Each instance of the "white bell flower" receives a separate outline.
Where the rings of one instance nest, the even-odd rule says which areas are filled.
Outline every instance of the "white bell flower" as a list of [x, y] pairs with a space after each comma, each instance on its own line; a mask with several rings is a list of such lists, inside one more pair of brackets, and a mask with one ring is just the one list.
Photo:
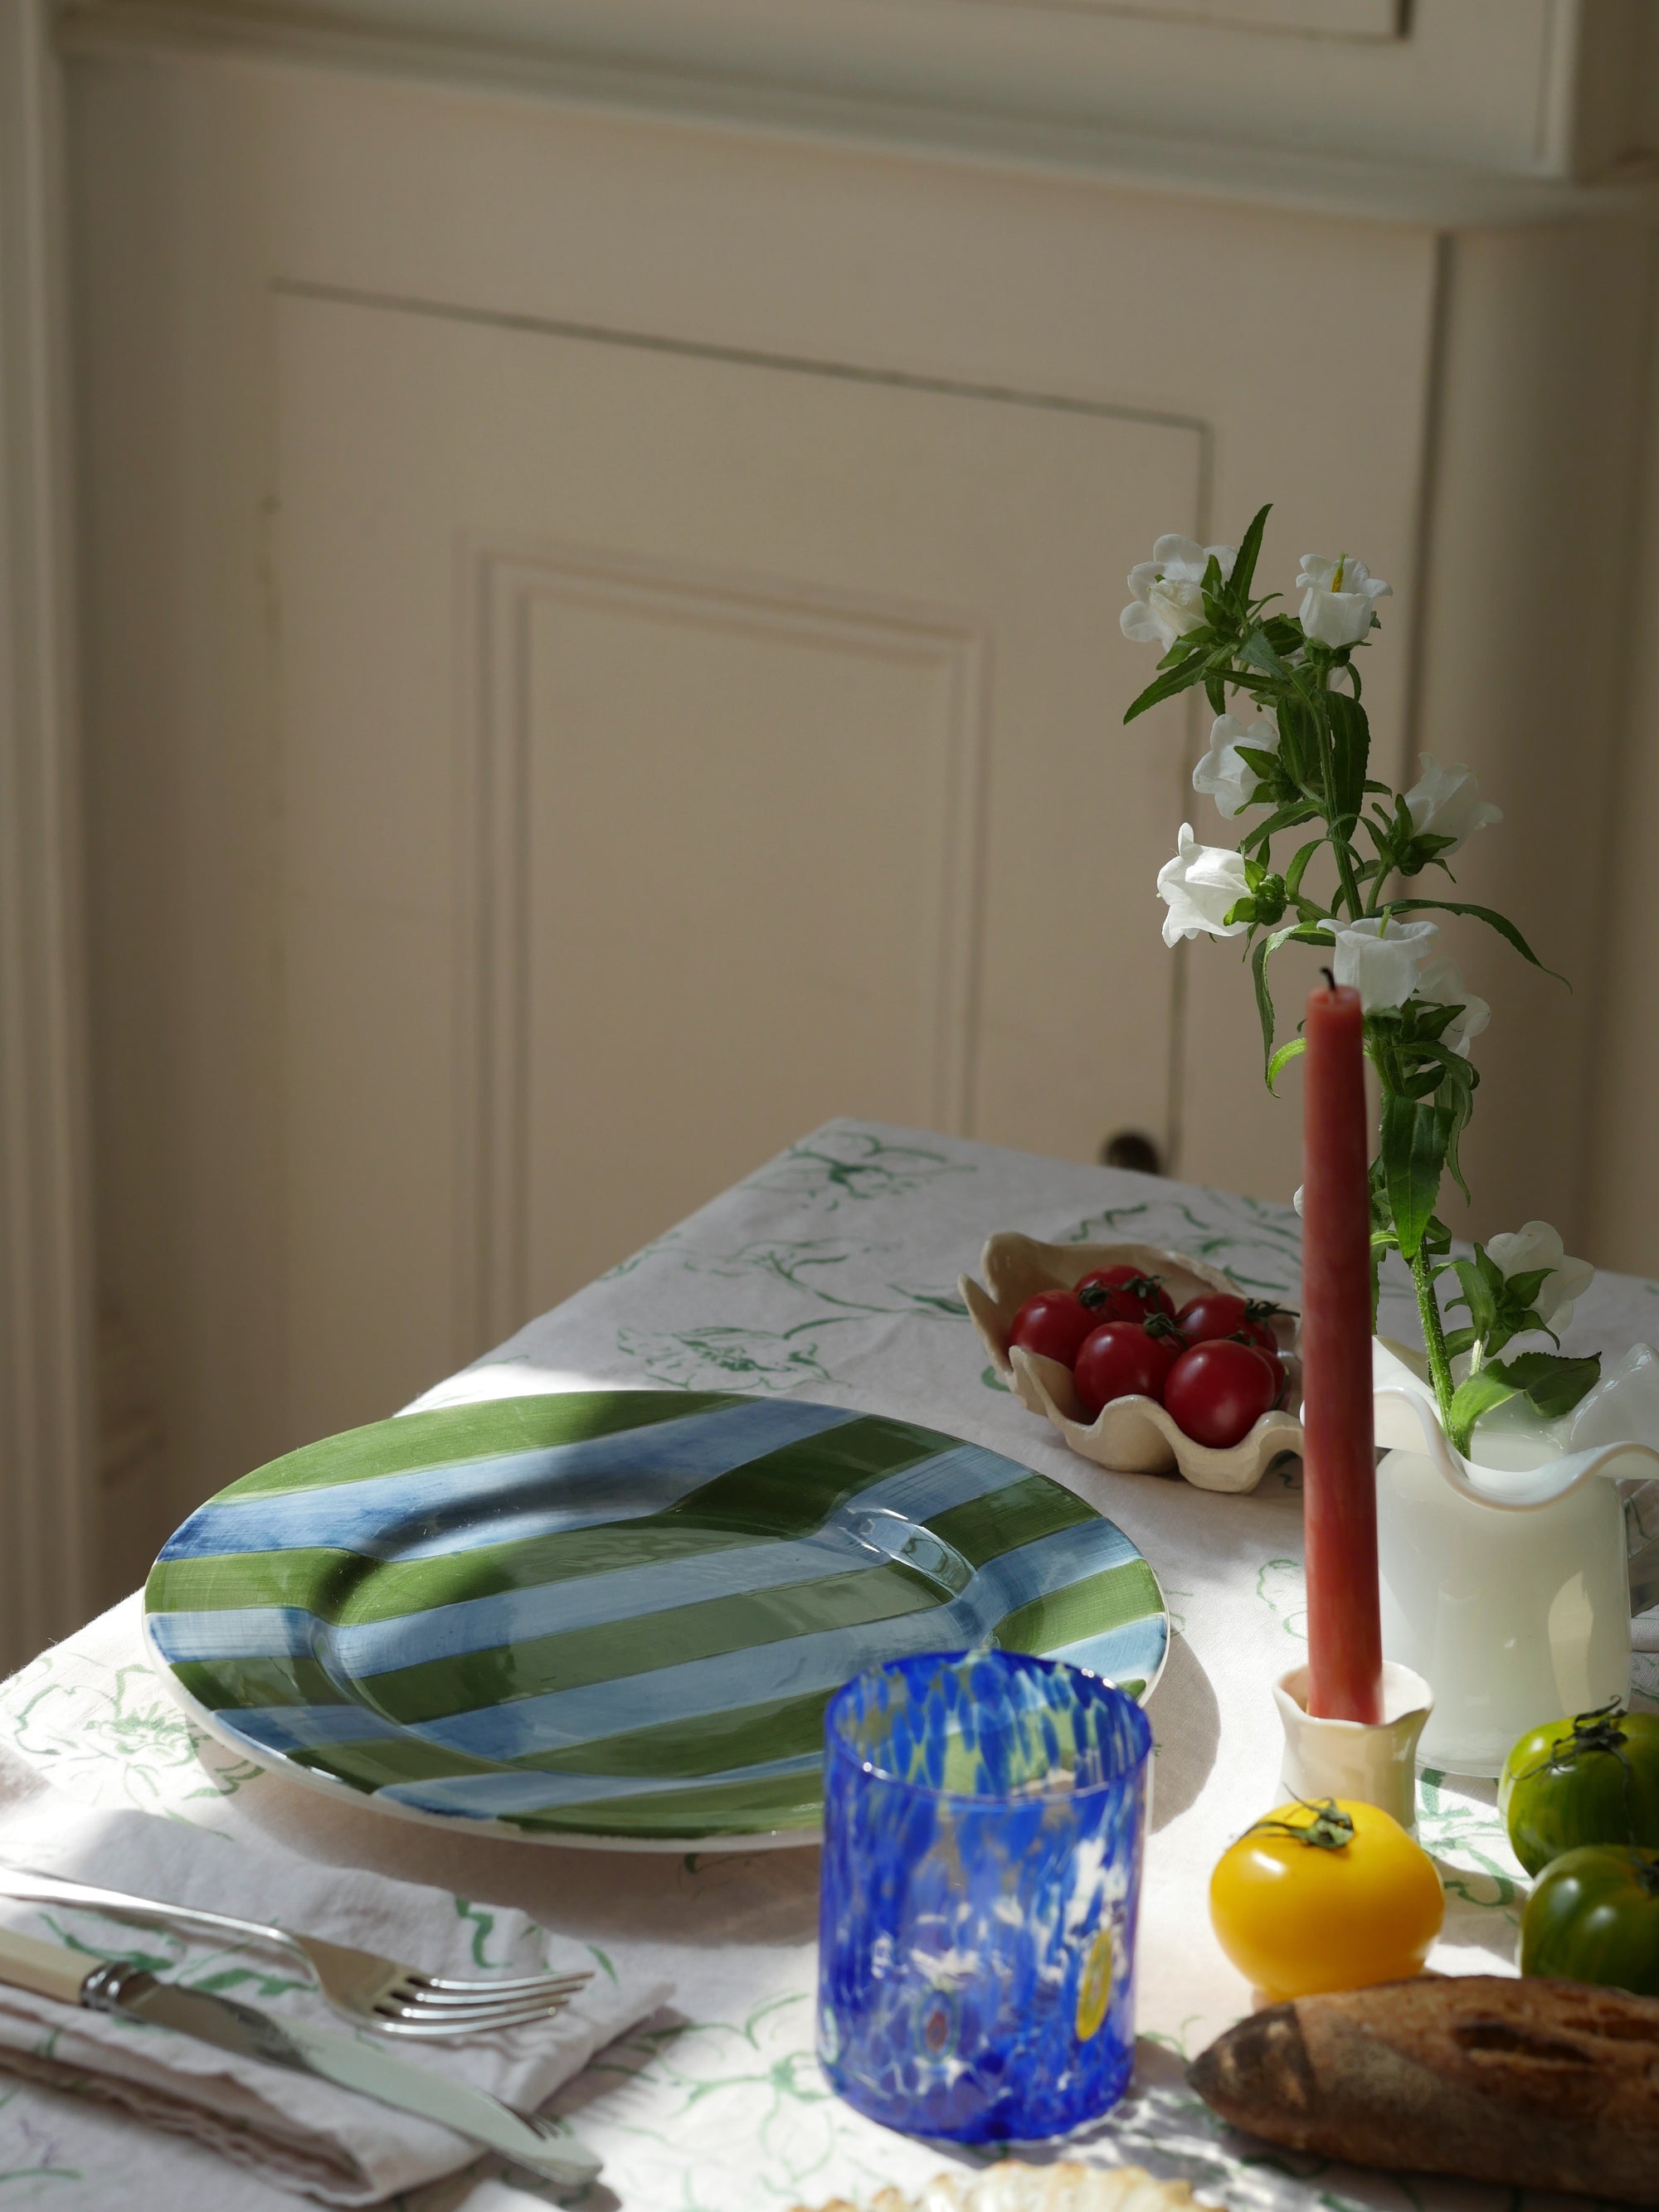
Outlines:
[[1460, 1005], [1462, 1010], [1441, 1032], [1441, 1040], [1452, 1052], [1468, 1058], [1470, 1041], [1487, 1029], [1492, 1013], [1489, 1003], [1467, 991], [1456, 965], [1443, 956], [1437, 956], [1422, 967], [1414, 996], [1426, 1002], [1439, 1005]]
[[1299, 1184], [1292, 1194], [1291, 1203], [1293, 1210], [1299, 1218], [1304, 1216], [1304, 1186]]
[[1480, 799], [1477, 776], [1462, 764], [1443, 769], [1432, 755], [1420, 755], [1422, 774], [1417, 784], [1403, 795], [1417, 834], [1448, 836], [1455, 841], [1448, 850], [1455, 851], [1477, 829], [1502, 821], [1503, 811], [1492, 802]]
[[1336, 982], [1359, 989], [1363, 1011], [1367, 1013], [1399, 1007], [1418, 990], [1423, 968], [1434, 957], [1438, 936], [1437, 924], [1425, 919], [1401, 921], [1382, 915], [1335, 927], [1333, 969]]
[[1305, 636], [1334, 649], [1362, 641], [1373, 625], [1375, 600], [1393, 594], [1389, 584], [1371, 576], [1363, 562], [1343, 556], [1334, 562], [1317, 555], [1303, 555], [1297, 582], [1305, 589], [1298, 615]]
[[1224, 581], [1231, 577], [1237, 549], [1221, 545], [1204, 547], [1182, 534], [1161, 535], [1155, 542], [1152, 561], [1134, 565], [1127, 580], [1133, 599], [1121, 614], [1121, 632], [1134, 642], [1158, 643], [1165, 651], [1180, 636], [1202, 626], [1206, 620], [1200, 586], [1210, 557], [1216, 557]]
[[1257, 773], [1243, 758], [1238, 749], [1242, 744], [1263, 752], [1277, 752], [1281, 738], [1277, 725], [1263, 717], [1246, 727], [1230, 714], [1222, 714], [1212, 724], [1207, 752], [1194, 769], [1193, 783], [1195, 792], [1212, 797], [1220, 814], [1232, 819], [1253, 801], [1258, 785]]
[[1551, 1270], [1532, 1303], [1543, 1322], [1559, 1334], [1565, 1331], [1572, 1318], [1575, 1304], [1589, 1287], [1596, 1272], [1589, 1263], [1566, 1256], [1561, 1236], [1553, 1226], [1539, 1219], [1527, 1223], [1519, 1231], [1502, 1233], [1486, 1241], [1484, 1249], [1506, 1279], [1545, 1267]]
[[1156, 890], [1170, 908], [1163, 927], [1164, 940], [1168, 947], [1202, 933], [1220, 938], [1243, 933], [1248, 925], [1241, 921], [1228, 923], [1224, 917], [1232, 906], [1249, 893], [1243, 856], [1230, 848], [1200, 845], [1188, 823], [1181, 825], [1178, 854], [1159, 871]]

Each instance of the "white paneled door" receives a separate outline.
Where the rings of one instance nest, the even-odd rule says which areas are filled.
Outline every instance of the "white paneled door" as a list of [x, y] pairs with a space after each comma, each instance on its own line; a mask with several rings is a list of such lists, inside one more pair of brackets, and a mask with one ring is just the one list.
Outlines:
[[1182, 764], [1167, 732], [1109, 733], [1106, 713], [1146, 672], [1115, 624], [1122, 547], [1199, 519], [1202, 434], [1194, 426], [1051, 398], [289, 289], [278, 296], [279, 792], [288, 1371], [296, 1431], [319, 1434], [391, 1403], [622, 1257], [819, 1119], [850, 1112], [1086, 1157], [1115, 1128], [1168, 1128], [1176, 963], [1154, 957], [1157, 910], [1146, 867], [1102, 868], [1101, 851], [1156, 854], [1181, 810]]

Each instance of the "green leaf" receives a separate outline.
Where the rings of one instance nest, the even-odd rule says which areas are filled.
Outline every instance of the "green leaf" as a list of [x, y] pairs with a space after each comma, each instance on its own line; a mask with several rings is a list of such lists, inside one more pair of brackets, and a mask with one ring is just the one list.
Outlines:
[[1212, 711], [1218, 716], [1225, 711], [1225, 688], [1223, 679], [1217, 674], [1206, 673], [1203, 680], [1207, 698]]
[[1556, 1419], [1575, 1408], [1597, 1380], [1600, 1373], [1600, 1356], [1571, 1358], [1540, 1352], [1528, 1352], [1493, 1365], [1513, 1390], [1522, 1392], [1543, 1418]]
[[1277, 701], [1275, 716], [1280, 733], [1279, 758], [1283, 770], [1292, 784], [1302, 788], [1310, 783], [1317, 753], [1312, 714], [1304, 701], [1293, 695]]
[[1482, 1341], [1489, 1336], [1497, 1321], [1497, 1298], [1477, 1260], [1455, 1260], [1451, 1264], [1462, 1286], [1462, 1294], [1448, 1301], [1448, 1310], [1463, 1304], [1468, 1310], [1474, 1337]]
[[1330, 691], [1325, 695], [1332, 728], [1334, 758], [1334, 799], [1340, 824], [1352, 824], [1361, 815], [1370, 740], [1368, 719], [1357, 701], [1342, 691]]
[[1303, 878], [1308, 866], [1326, 840], [1322, 836], [1310, 841], [1299, 848], [1286, 872], [1285, 879], [1287, 897], [1294, 900], [1298, 897]]
[[1253, 827], [1249, 834], [1250, 842], [1267, 840], [1284, 830], [1298, 826], [1314, 817], [1315, 809], [1304, 800], [1296, 799], [1281, 805], [1265, 822]]
[[1520, 1309], [1529, 1310], [1534, 1307], [1539, 1292], [1553, 1270], [1547, 1267], [1533, 1270], [1521, 1271], [1505, 1279], [1505, 1291], [1508, 1298]]
[[1261, 507], [1252, 520], [1240, 544], [1231, 574], [1230, 589], [1241, 611], [1248, 601], [1271, 507], [1270, 503]]
[[1264, 1060], [1268, 1069], [1268, 1085], [1272, 1086], [1272, 1065], [1273, 1058], [1274, 1010], [1266, 974], [1267, 960], [1285, 943], [1291, 940], [1328, 946], [1334, 940], [1329, 932], [1299, 922], [1274, 931], [1272, 934], [1258, 940], [1251, 951], [1251, 962], [1263, 1036]]
[[1392, 902], [1392, 911], [1399, 912], [1427, 909], [1470, 916], [1480, 920], [1500, 934], [1530, 963], [1564, 983], [1567, 981], [1556, 971], [1549, 969], [1536, 956], [1516, 927], [1500, 915], [1485, 907], [1474, 904], [1420, 899]]
[[1469, 1452], [1474, 1425], [1480, 1417], [1516, 1395], [1520, 1386], [1506, 1380], [1497, 1367], [1485, 1367], [1460, 1384], [1451, 1401], [1450, 1440], [1455, 1449], [1466, 1456]]
[[1267, 1067], [1267, 1084], [1270, 1092], [1274, 1091], [1278, 1077], [1290, 1062], [1306, 1050], [1306, 1039], [1299, 1036], [1291, 1040], [1273, 1052]]
[[1291, 672], [1269, 640], [1267, 630], [1258, 626], [1249, 634], [1239, 651], [1239, 657], [1246, 665], [1260, 668], [1277, 679], [1288, 684], [1293, 680]]
[[1454, 1359], [1462, 1354], [1471, 1350], [1475, 1341], [1475, 1333], [1471, 1327], [1445, 1332], [1444, 1341], [1448, 1357]]
[[1194, 653], [1158, 678], [1131, 703], [1123, 718], [1126, 724], [1162, 702], [1180, 693], [1203, 679], [1206, 672], [1206, 663], [1200, 654]]
[[[1267, 960], [1275, 946], [1273, 937], [1259, 939], [1252, 951], [1251, 962], [1256, 999], [1263, 1039], [1264, 1059], [1270, 1071], [1274, 1048], [1274, 1012], [1266, 972]], [[1268, 1083], [1271, 1089], [1272, 1077], [1269, 1072]]]
[[1381, 1153], [1390, 1211], [1402, 1255], [1409, 1262], [1419, 1251], [1434, 1209], [1450, 1133], [1450, 1115], [1449, 1109], [1390, 1091], [1383, 1093]]
[[1449, 1116], [1446, 1158], [1447, 1168], [1466, 1200], [1472, 1200], [1472, 1194], [1461, 1167], [1461, 1138], [1472, 1113], [1472, 1086], [1447, 1085], [1452, 1094], [1445, 1108]]

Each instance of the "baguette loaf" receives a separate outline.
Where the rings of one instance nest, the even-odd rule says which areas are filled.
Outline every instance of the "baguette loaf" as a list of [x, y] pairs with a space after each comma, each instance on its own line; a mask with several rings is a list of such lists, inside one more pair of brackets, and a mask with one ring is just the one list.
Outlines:
[[1634, 2205], [1659, 2205], [1659, 2001], [1573, 1983], [1474, 1976], [1422, 1978], [1302, 1999], [1262, 2010], [1221, 2035], [1188, 2069], [1192, 2086], [1230, 2124], [1283, 2145], [1364, 2166], [1445, 2173], [1501, 2185], [1580, 2192]]

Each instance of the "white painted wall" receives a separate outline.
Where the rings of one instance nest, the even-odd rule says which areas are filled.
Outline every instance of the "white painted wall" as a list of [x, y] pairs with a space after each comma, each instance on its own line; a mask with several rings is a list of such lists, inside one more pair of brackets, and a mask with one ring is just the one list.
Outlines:
[[845, 0], [834, 25], [802, 0], [485, 1], [459, 46], [440, 0], [362, 0], [307, 11], [105, 0], [64, 12], [70, 63], [99, 1257], [130, 1382], [168, 1451], [129, 1561], [204, 1493], [283, 1448], [385, 1411], [674, 1218], [810, 1121], [853, 1109], [1087, 1158], [1114, 1128], [1146, 1127], [1190, 1177], [1281, 1198], [1297, 1180], [1297, 1103], [1265, 1098], [1249, 981], [1225, 946], [1164, 953], [1151, 881], [1184, 813], [1197, 717], [1171, 708], [1126, 735], [1116, 719], [1146, 664], [1116, 633], [1121, 573], [1164, 526], [1235, 535], [1262, 498], [1279, 501], [1268, 560], [1287, 585], [1304, 546], [1357, 549], [1396, 589], [1366, 694], [1387, 771], [1427, 749], [1477, 763], [1510, 813], [1461, 886], [1510, 909], [1580, 984], [1571, 998], [1468, 948], [1497, 1006], [1474, 1141], [1480, 1228], [1543, 1211], [1597, 1254], [1642, 1216], [1597, 1179], [1617, 1023], [1601, 907], [1556, 888], [1607, 876], [1649, 316], [1644, 185], [1587, 183], [1644, 137], [1639, 16], [1588, 0], [1462, 0], [1322, 11], [1315, 38], [1296, 0], [1196, 0], [1180, 19], [1015, 0]]

